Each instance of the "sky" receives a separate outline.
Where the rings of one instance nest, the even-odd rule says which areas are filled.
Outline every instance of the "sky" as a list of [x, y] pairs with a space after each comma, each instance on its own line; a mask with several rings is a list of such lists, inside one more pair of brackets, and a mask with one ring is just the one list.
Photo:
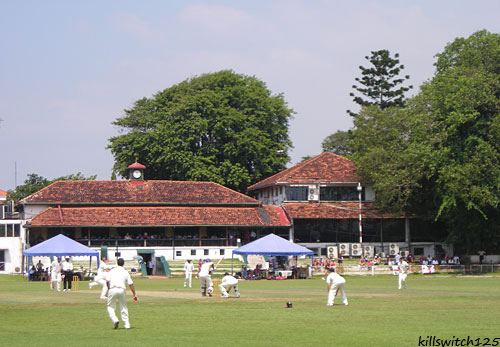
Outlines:
[[16, 1], [0, 0], [0, 144], [1, 151], [0, 189], [7, 190], [23, 183], [29, 173], [34, 173], [50, 179], [79, 172], [105, 180], [110, 178], [114, 160], [107, 147], [109, 138], [119, 134], [119, 129], [112, 125], [134, 102], [196, 75], [227, 69], [262, 79], [274, 94], [282, 93], [295, 114], [290, 123], [289, 133], [294, 146], [289, 165], [297, 163], [303, 156], [320, 154], [322, 139], [338, 130], [347, 130], [353, 125], [347, 109], [358, 110], [349, 95], [355, 78], [360, 75], [358, 66], [368, 63], [364, 58], [374, 50], [385, 49], [398, 53], [416, 93], [420, 84], [431, 78], [434, 72], [435, 55], [457, 37], [465, 37], [482, 28], [499, 33], [500, 1], [423, 0], [419, 1], [394, 0], [334, 1], [309, 0], [197, 1], [137, 1], [133, 0], [81, 1]]

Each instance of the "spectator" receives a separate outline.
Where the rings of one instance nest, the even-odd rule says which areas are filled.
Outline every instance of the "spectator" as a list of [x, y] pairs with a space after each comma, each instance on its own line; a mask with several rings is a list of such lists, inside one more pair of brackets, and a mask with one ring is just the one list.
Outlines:
[[148, 275], [152, 275], [153, 274], [154, 264], [153, 260], [151, 258], [147, 263], [147, 273]]

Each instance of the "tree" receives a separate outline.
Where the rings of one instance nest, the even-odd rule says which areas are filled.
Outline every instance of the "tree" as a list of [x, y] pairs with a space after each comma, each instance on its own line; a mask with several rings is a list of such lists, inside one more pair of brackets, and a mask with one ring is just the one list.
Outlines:
[[340, 131], [340, 130], [328, 136], [324, 139], [322, 143], [322, 147], [323, 151], [328, 152], [332, 152], [339, 155], [346, 156], [352, 153], [350, 141], [350, 131]]
[[[385, 50], [372, 51], [370, 57], [364, 57], [370, 62], [371, 66], [367, 68], [360, 66], [362, 77], [354, 80], [360, 84], [351, 86], [361, 95], [357, 95], [353, 92], [350, 93], [354, 102], [361, 106], [376, 105], [383, 109], [392, 106], [404, 106], [405, 97], [404, 95], [412, 86], [406, 87], [402, 85], [404, 81], [410, 79], [409, 74], [402, 77], [399, 76], [404, 67], [400, 62], [398, 52], [391, 58], [389, 50]], [[347, 109], [348, 114], [355, 117], [357, 114]]]
[[437, 221], [443, 222], [448, 228], [448, 240], [454, 243], [457, 249], [470, 253], [480, 249], [500, 249], [499, 214], [498, 206], [500, 199], [500, 122], [498, 93], [500, 81], [498, 70], [500, 59], [500, 35], [481, 30], [465, 39], [460, 37], [445, 47], [444, 51], [437, 55], [436, 75], [421, 87], [421, 92], [406, 103], [406, 107], [390, 107], [383, 109], [375, 106], [364, 107], [354, 121], [355, 126], [352, 132], [353, 156], [363, 178], [373, 184], [380, 207], [421, 217], [431, 216]]
[[27, 178], [22, 185], [17, 186], [14, 190], [9, 190], [7, 195], [7, 199], [13, 201], [17, 202], [26, 197], [38, 191], [54, 182], [62, 180], [95, 180], [97, 176], [93, 175], [86, 178], [82, 173], [78, 172], [79, 173], [63, 176], [50, 180], [41, 176], [37, 174], [32, 173], [27, 175]]
[[147, 179], [202, 180], [213, 181], [243, 192], [251, 184], [283, 169], [289, 160], [288, 151], [292, 146], [288, 134], [288, 124], [293, 112], [287, 105], [282, 94], [273, 95], [263, 82], [254, 77], [237, 74], [232, 71], [225, 70], [192, 78], [170, 87], [148, 98], [143, 98], [135, 102], [133, 107], [125, 111], [125, 115], [117, 119], [113, 124], [121, 128], [124, 134], [110, 138], [108, 147], [115, 157], [114, 170], [124, 176], [128, 165], [136, 159], [147, 166], [146, 175]]

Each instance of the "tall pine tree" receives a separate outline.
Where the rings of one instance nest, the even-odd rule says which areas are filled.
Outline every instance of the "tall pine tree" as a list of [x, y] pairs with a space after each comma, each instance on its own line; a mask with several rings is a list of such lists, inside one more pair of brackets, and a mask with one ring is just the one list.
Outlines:
[[[353, 97], [353, 101], [361, 106], [377, 105], [382, 109], [392, 106], [404, 106], [405, 97], [404, 95], [412, 86], [404, 86], [403, 83], [411, 77], [407, 75], [400, 77], [400, 72], [404, 69], [404, 65], [400, 64], [398, 52], [392, 58], [388, 50], [380, 50], [376, 51], [372, 51], [370, 57], [364, 57], [370, 62], [371, 66], [367, 67], [359, 66], [363, 77], [354, 79], [360, 85], [353, 85], [352, 88], [358, 92], [358, 96], [354, 91], [349, 95]], [[348, 114], [352, 116], [358, 116], [353, 111], [347, 110]]]

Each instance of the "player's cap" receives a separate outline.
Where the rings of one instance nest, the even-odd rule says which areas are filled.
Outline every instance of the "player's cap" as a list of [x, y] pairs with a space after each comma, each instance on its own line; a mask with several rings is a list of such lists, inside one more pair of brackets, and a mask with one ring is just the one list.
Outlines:
[[205, 260], [206, 263], [210, 262], [210, 259], [208, 258], [206, 259]]
[[327, 270], [330, 272], [335, 272], [335, 268], [333, 267], [331, 267]]

